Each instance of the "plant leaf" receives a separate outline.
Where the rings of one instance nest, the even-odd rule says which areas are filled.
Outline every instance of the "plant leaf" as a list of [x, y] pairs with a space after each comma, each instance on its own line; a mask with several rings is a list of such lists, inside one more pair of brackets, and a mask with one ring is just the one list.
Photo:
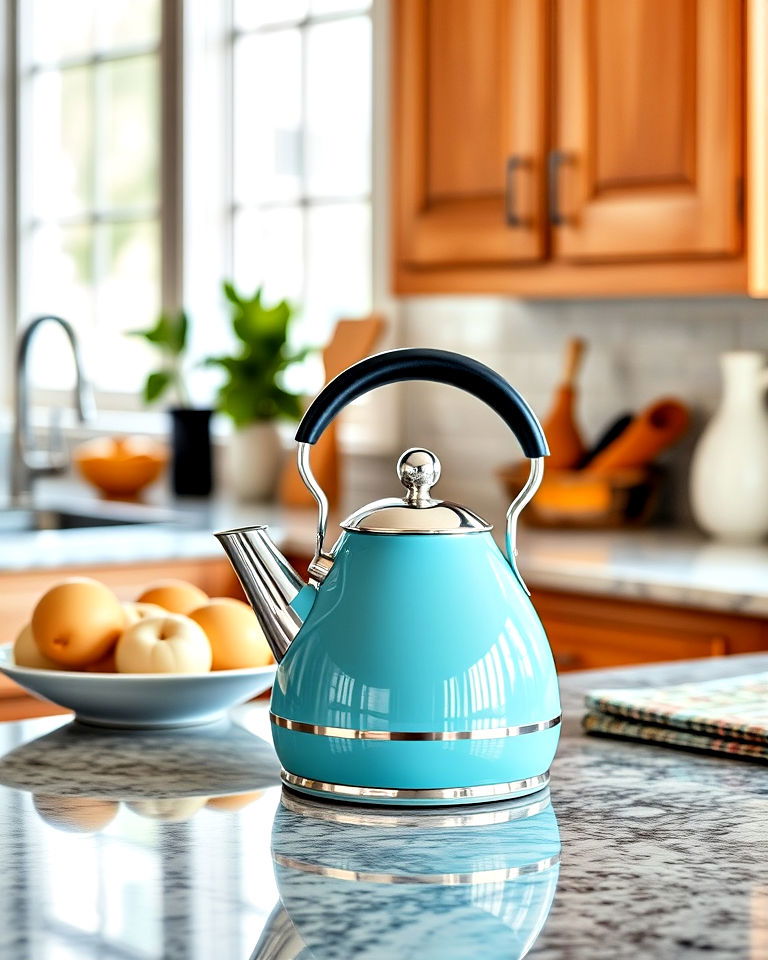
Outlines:
[[189, 325], [188, 318], [184, 311], [180, 311], [178, 314], [167, 318], [168, 349], [176, 356], [182, 355], [187, 345], [188, 329]]
[[246, 297], [237, 291], [233, 283], [226, 281], [221, 285], [224, 295], [232, 306], [232, 328], [240, 344], [232, 355], [208, 357], [204, 362], [206, 366], [218, 367], [225, 372], [225, 380], [219, 390], [217, 404], [219, 410], [231, 417], [237, 427], [254, 422], [272, 420], [279, 416], [297, 419], [301, 414], [301, 398], [287, 391], [281, 386], [282, 372], [293, 363], [305, 358], [309, 350], [289, 351], [287, 342], [291, 322], [297, 310], [286, 300], [280, 300], [270, 305], [263, 302], [263, 290], [260, 286], [251, 298]]
[[182, 311], [174, 315], [161, 312], [154, 327], [141, 330], [128, 331], [128, 335], [141, 337], [158, 347], [163, 351], [175, 356], [180, 356], [186, 348], [189, 324], [187, 315]]
[[225, 296], [233, 305], [239, 306], [242, 301], [233, 284], [229, 281], [223, 281], [222, 288]]
[[169, 371], [158, 371], [148, 375], [144, 387], [143, 394], [145, 402], [149, 404], [158, 400], [166, 391], [170, 387], [173, 380], [173, 374]]

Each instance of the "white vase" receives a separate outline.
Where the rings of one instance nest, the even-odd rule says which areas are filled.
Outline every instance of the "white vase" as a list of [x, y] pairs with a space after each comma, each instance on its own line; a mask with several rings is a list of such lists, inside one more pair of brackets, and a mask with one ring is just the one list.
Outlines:
[[707, 532], [720, 539], [741, 542], [757, 542], [768, 534], [768, 411], [765, 404], [765, 392], [768, 387], [768, 372], [763, 355], [758, 352], [740, 351], [725, 353], [721, 358], [723, 389], [720, 405], [701, 436], [692, 459], [690, 486], [691, 505], [696, 522]]
[[283, 456], [283, 452], [279, 434], [273, 422], [258, 422], [235, 430], [230, 438], [228, 453], [228, 484], [240, 501], [266, 501], [274, 496]]

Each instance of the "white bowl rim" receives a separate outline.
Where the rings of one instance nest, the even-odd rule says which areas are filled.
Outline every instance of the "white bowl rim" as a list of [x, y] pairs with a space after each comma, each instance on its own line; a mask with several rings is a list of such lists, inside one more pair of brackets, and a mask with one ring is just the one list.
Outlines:
[[232, 676], [254, 676], [276, 672], [278, 664], [274, 663], [258, 667], [235, 668], [194, 673], [115, 673], [79, 671], [65, 669], [59, 670], [18, 666], [13, 660], [12, 644], [0, 646], [0, 670], [17, 673], [23, 676], [40, 676], [52, 678], [85, 678], [109, 681], [141, 680], [147, 681], [199, 679]]

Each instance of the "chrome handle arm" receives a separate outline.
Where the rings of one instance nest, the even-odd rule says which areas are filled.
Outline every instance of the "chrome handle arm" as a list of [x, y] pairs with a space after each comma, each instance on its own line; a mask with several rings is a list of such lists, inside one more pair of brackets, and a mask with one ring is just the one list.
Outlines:
[[309, 578], [321, 584], [329, 572], [333, 563], [333, 558], [325, 549], [325, 539], [327, 528], [329, 509], [328, 501], [325, 493], [318, 483], [311, 469], [310, 458], [311, 444], [306, 442], [299, 442], [297, 448], [297, 462], [300, 475], [306, 486], [318, 504], [318, 522], [317, 526], [315, 554], [308, 568]]
[[511, 567], [521, 585], [527, 594], [531, 594], [519, 571], [517, 564], [517, 522], [521, 512], [534, 496], [540, 485], [543, 478], [544, 468], [544, 457], [530, 459], [530, 470], [528, 479], [516, 497], [509, 506], [506, 516], [506, 554]]

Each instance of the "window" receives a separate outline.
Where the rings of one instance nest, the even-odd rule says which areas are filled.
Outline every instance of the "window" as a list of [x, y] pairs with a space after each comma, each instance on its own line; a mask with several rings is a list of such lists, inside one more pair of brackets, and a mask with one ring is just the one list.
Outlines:
[[[18, 314], [23, 320], [47, 311], [69, 318], [82, 333], [91, 376], [100, 392], [100, 406], [139, 406], [139, 387], [154, 361], [148, 345], [124, 332], [149, 325], [163, 303], [174, 303], [180, 294], [193, 319], [192, 358], [221, 350], [229, 330], [220, 291], [222, 279], [232, 277], [246, 293], [263, 284], [267, 297], [287, 297], [302, 308], [294, 336], [301, 344], [324, 344], [338, 317], [366, 315], [372, 308], [371, 222], [372, 0], [15, 0], [19, 24], [19, 235]], [[58, 390], [68, 384], [53, 333], [41, 344], [33, 366], [38, 384]], [[184, 171], [171, 184], [183, 200], [183, 224], [169, 223], [164, 203], [173, 169]], [[161, 36], [161, 10], [183, 13], [184, 34], [171, 43]], [[310, 390], [319, 386], [319, 363], [300, 370], [291, 386]], [[197, 402], [210, 402], [213, 372], [196, 371], [204, 390], [193, 390]], [[178, 103], [162, 99], [175, 75], [182, 93]], [[169, 126], [184, 130], [177, 143]]]
[[[19, 316], [25, 320], [38, 313], [52, 312], [70, 319], [81, 332], [91, 361], [89, 371], [98, 388], [112, 392], [136, 391], [148, 366], [148, 349], [142, 342], [124, 336], [124, 331], [149, 325], [160, 305], [160, 0], [26, 0], [17, 3], [19, 26]], [[60, 369], [55, 338], [51, 337], [35, 360], [36, 380], [52, 388], [67, 386], [68, 372]]]
[[270, 297], [287, 297], [302, 307], [297, 337], [305, 343], [320, 344], [327, 339], [337, 318], [362, 315], [371, 311], [371, 152], [372, 32], [369, 0], [234, 0], [232, 68], [231, 270], [237, 284], [249, 291], [262, 284]]

